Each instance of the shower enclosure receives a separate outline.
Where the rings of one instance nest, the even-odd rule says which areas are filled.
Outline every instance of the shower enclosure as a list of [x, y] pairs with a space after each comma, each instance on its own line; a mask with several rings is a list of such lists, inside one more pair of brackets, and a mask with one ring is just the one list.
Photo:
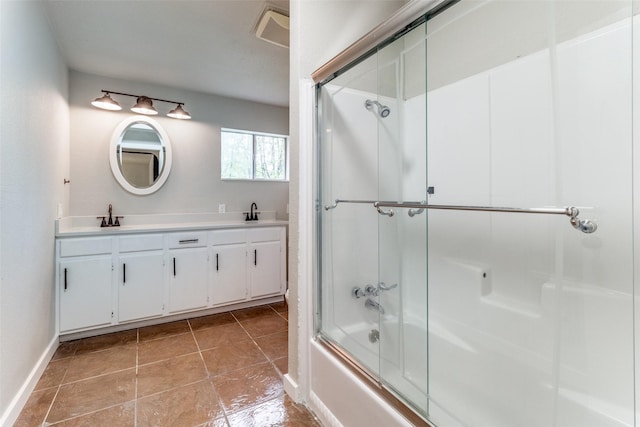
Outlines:
[[317, 336], [386, 392], [429, 423], [440, 426], [637, 426], [634, 386], [634, 128], [633, 84], [640, 85], [635, 59], [640, 21], [631, 1], [577, 1], [565, 2], [461, 1], [424, 16], [316, 86], [317, 116]]

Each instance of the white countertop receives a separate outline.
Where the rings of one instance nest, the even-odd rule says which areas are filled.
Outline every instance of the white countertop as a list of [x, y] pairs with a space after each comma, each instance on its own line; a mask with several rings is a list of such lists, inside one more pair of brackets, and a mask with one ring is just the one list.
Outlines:
[[245, 221], [245, 215], [241, 212], [215, 213], [196, 213], [136, 215], [116, 214], [121, 217], [120, 226], [100, 227], [101, 219], [96, 218], [104, 215], [66, 217], [56, 220], [55, 227], [55, 237], [99, 236], [144, 233], [195, 230], [256, 227], [287, 226], [289, 221], [275, 219], [275, 211], [259, 211], [259, 221]]

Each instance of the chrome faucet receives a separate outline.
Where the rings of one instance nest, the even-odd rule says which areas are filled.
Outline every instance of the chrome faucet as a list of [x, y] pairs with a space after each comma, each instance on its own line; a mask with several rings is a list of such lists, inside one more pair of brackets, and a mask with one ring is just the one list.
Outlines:
[[373, 285], [370, 284], [366, 286], [364, 292], [367, 295], [378, 296], [379, 294], [379, 289]]
[[383, 308], [379, 303], [375, 301], [370, 298], [367, 298], [365, 302], [365, 307], [369, 309], [378, 311], [381, 315], [382, 315], [386, 314]]
[[356, 298], [359, 298], [367, 296], [372, 296], [376, 297], [380, 295], [380, 291], [388, 291], [397, 287], [398, 287], [398, 284], [387, 285], [383, 282], [379, 282], [377, 286], [371, 284], [367, 284], [364, 289], [357, 287], [352, 288], [351, 295]]
[[[250, 208], [250, 212], [246, 212], [246, 216], [245, 220], [248, 221], [257, 221], [259, 212], [257, 210], [257, 204], [253, 201]], [[255, 212], [254, 210], [255, 207]]]

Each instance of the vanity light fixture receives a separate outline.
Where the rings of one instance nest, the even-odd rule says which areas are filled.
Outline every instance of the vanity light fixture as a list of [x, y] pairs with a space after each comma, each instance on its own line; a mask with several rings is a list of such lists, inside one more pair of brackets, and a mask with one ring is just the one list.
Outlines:
[[109, 92], [104, 92], [104, 96], [94, 99], [91, 103], [92, 105], [98, 108], [115, 111], [121, 110], [122, 108], [117, 102], [110, 97]]
[[131, 111], [141, 114], [148, 115], [157, 115], [158, 112], [153, 106], [152, 100], [149, 97], [143, 96], [138, 97], [135, 105], [131, 109]]
[[189, 113], [183, 109], [184, 102], [166, 100], [144, 96], [106, 90], [102, 90], [103, 96], [95, 99], [90, 103], [95, 107], [108, 110], [115, 111], [121, 110], [122, 108], [118, 103], [110, 97], [110, 94], [128, 96], [136, 98], [136, 104], [130, 109], [133, 111], [140, 114], [149, 115], [157, 115], [158, 111], [154, 108], [152, 100], [173, 104], [177, 104], [177, 107], [167, 113], [168, 117], [179, 119], [192, 119]]
[[176, 108], [167, 113], [167, 116], [178, 119], [191, 119], [191, 117], [189, 113], [185, 111], [182, 107], [183, 103], [179, 103]]

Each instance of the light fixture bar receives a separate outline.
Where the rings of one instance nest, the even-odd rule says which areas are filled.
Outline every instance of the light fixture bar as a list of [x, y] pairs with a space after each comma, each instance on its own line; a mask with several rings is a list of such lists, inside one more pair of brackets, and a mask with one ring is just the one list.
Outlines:
[[100, 90], [104, 93], [114, 94], [117, 95], [121, 95], [138, 98], [143, 96], [152, 100], [164, 102], [174, 104], [179, 104], [184, 105], [184, 102], [167, 100], [163, 99], [155, 98], [144, 95], [137, 95], [131, 94], [112, 91], [106, 90]]
[[[178, 105], [166, 115], [170, 117], [178, 119], [191, 119], [190, 114], [183, 109], [184, 102], [151, 97], [143, 95], [138, 95], [102, 89], [101, 91], [105, 94], [105, 97], [99, 99], [101, 100], [106, 97], [110, 99], [108, 96], [110, 94], [126, 96], [137, 98], [137, 103], [133, 108], [137, 107], [141, 100], [148, 101], [143, 110], [137, 109], [132, 111], [142, 114], [153, 115], [157, 114], [157, 112], [152, 105], [151, 100], [174, 104]], [[95, 102], [99, 100], [98, 98], [91, 104], [99, 108], [106, 109], [110, 109], [114, 110], [116, 108], [109, 108], [101, 104]], [[113, 101], [118, 106], [117, 102]]]

